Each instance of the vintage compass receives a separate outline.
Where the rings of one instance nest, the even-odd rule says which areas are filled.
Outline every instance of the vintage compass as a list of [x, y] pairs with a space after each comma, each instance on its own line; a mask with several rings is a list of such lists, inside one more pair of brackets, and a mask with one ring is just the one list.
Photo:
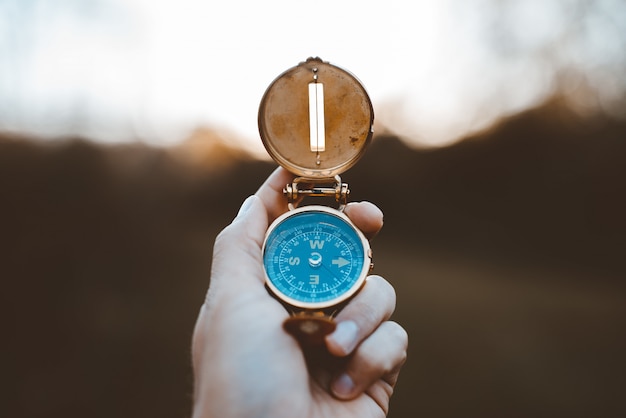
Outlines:
[[[261, 101], [258, 118], [260, 135], [266, 150], [278, 164], [297, 176], [292, 183], [285, 186], [284, 192], [290, 210], [276, 219], [269, 227], [263, 246], [263, 259], [267, 288], [293, 314], [285, 323], [285, 329], [304, 342], [319, 342], [336, 327], [331, 318], [346, 302], [360, 290], [372, 265], [372, 254], [368, 241], [343, 212], [349, 192], [348, 185], [342, 182], [339, 175], [354, 165], [363, 154], [372, 137], [373, 111], [371, 102], [361, 83], [350, 73], [318, 58], [310, 58], [275, 78], [267, 89]], [[305, 197], [332, 197], [338, 205], [337, 209], [317, 204], [295, 207]]]

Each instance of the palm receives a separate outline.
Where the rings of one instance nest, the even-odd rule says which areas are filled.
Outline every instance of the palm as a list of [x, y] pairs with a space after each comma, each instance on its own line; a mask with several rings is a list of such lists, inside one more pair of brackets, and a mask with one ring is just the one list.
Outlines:
[[[269, 221], [285, 210], [281, 190], [289, 176], [285, 171], [277, 170], [259, 190], [251, 205], [244, 204], [236, 220], [219, 235], [215, 243], [209, 292], [196, 324], [193, 342], [193, 363], [195, 374], [194, 417], [303, 417], [316, 418], [341, 416], [365, 418], [385, 416], [393, 384], [406, 354], [406, 332], [396, 324], [387, 322], [395, 305], [395, 294], [390, 284], [380, 277], [371, 277], [361, 291], [337, 316], [338, 328], [326, 341], [328, 348], [304, 352], [295, 339], [284, 331], [282, 325], [288, 314], [281, 304], [270, 296], [264, 286], [261, 245]], [[382, 213], [370, 204], [353, 209], [354, 223], [370, 237], [382, 227]], [[351, 324], [354, 332], [341, 343], [340, 328]]]
[[[267, 327], [267, 338], [276, 342], [274, 346], [268, 346], [266, 350], [259, 354], [255, 368], [264, 363], [267, 367], [267, 374], [263, 383], [248, 381], [250, 391], [257, 391], [263, 387], [264, 394], [259, 397], [265, 405], [259, 405], [263, 409], [267, 408], [275, 412], [271, 416], [279, 418], [306, 417], [314, 418], [329, 417], [385, 417], [385, 412], [367, 392], [350, 401], [338, 400], [329, 393], [330, 380], [333, 376], [333, 370], [329, 370], [328, 364], [333, 363], [332, 359], [328, 362], [312, 359], [316, 354], [308, 353], [309, 363], [308, 367], [302, 351], [293, 338], [281, 331], [281, 336], [286, 336], [286, 339], [276, 337], [271, 327]], [[281, 323], [285, 319], [284, 310], [276, 318]], [[320, 357], [331, 356], [327, 353]], [[339, 358], [334, 361], [340, 364]]]
[[[227, 300], [216, 301], [211, 312], [231, 311], [227, 321], [211, 321], [209, 335], [222, 342], [219, 347], [229, 347], [227, 353], [214, 353], [210, 358], [221, 359], [222, 364], [204, 365], [205, 370], [222, 370], [221, 376], [214, 375], [212, 379], [221, 381], [221, 393], [211, 403], [227, 401], [222, 407], [230, 412], [224, 416], [248, 416], [245, 412], [254, 411], [253, 416], [264, 416], [258, 411], [267, 411], [265, 415], [277, 418], [308, 417], [383, 417], [386, 413], [367, 392], [350, 401], [338, 400], [329, 393], [328, 386], [334, 372], [327, 367], [331, 359], [311, 360], [309, 366], [298, 343], [283, 331], [281, 324], [287, 316], [285, 309], [268, 295], [264, 287], [260, 284], [237, 294]], [[233, 376], [239, 376], [236, 387], [226, 388]], [[228, 364], [222, 363], [225, 358], [231, 359]], [[228, 396], [223, 396], [223, 391], [229, 391]], [[233, 411], [233, 406], [239, 410]]]

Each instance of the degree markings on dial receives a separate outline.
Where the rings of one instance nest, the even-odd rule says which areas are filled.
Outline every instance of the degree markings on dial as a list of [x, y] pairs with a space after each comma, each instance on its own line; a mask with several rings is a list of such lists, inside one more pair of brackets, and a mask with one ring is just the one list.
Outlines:
[[363, 265], [364, 259], [358, 239], [346, 231], [346, 225], [327, 220], [326, 215], [307, 215], [303, 216], [297, 224], [289, 219], [285, 225], [268, 238], [265, 252], [266, 272], [277, 291], [288, 297], [301, 301], [317, 302], [331, 300], [351, 287], [356, 279], [355, 272]]
[[[305, 285], [309, 287], [308, 292], [328, 292], [342, 285], [349, 276], [351, 271], [352, 263], [343, 257], [353, 258], [349, 245], [341, 240], [337, 240], [334, 234], [321, 230], [318, 225], [315, 231], [292, 236], [284, 241], [278, 259], [278, 268], [283, 278], [290, 286], [292, 291], [299, 290], [306, 292]], [[302, 263], [301, 258], [292, 254], [292, 248], [299, 243], [306, 243], [306, 248], [313, 250], [324, 250], [324, 246], [327, 241], [336, 241], [338, 245], [333, 245], [332, 248], [343, 248], [338, 254], [334, 251], [328, 254], [328, 258], [331, 262], [330, 267], [327, 262], [322, 269], [328, 273], [322, 276], [325, 280], [321, 283], [319, 275], [308, 275], [308, 282], [296, 277], [297, 271], [293, 271], [291, 267], [295, 268]], [[321, 285], [323, 289], [317, 289], [317, 285]], [[326, 228], [333, 225], [325, 224]], [[348, 269], [342, 269], [349, 265]]]

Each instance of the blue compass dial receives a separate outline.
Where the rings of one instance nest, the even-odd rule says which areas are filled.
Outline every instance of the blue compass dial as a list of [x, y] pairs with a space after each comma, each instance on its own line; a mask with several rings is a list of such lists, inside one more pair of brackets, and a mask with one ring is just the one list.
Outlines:
[[296, 306], [315, 307], [331, 306], [347, 298], [359, 289], [370, 266], [367, 242], [359, 231], [342, 215], [326, 210], [306, 209], [290, 215], [283, 219], [271, 229], [266, 239], [263, 256], [268, 284], [271, 290], [284, 300]]

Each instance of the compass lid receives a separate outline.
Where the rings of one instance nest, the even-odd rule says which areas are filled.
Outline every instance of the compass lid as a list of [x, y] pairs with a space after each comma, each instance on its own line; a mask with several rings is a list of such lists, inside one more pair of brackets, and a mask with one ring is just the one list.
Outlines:
[[361, 83], [350, 73], [319, 58], [311, 58], [286, 71], [275, 79], [266, 90], [260, 105], [258, 119], [260, 136], [267, 151], [276, 162], [293, 174], [310, 178], [329, 178], [344, 172], [354, 165], [363, 154], [372, 137], [374, 113], [370, 98]]

